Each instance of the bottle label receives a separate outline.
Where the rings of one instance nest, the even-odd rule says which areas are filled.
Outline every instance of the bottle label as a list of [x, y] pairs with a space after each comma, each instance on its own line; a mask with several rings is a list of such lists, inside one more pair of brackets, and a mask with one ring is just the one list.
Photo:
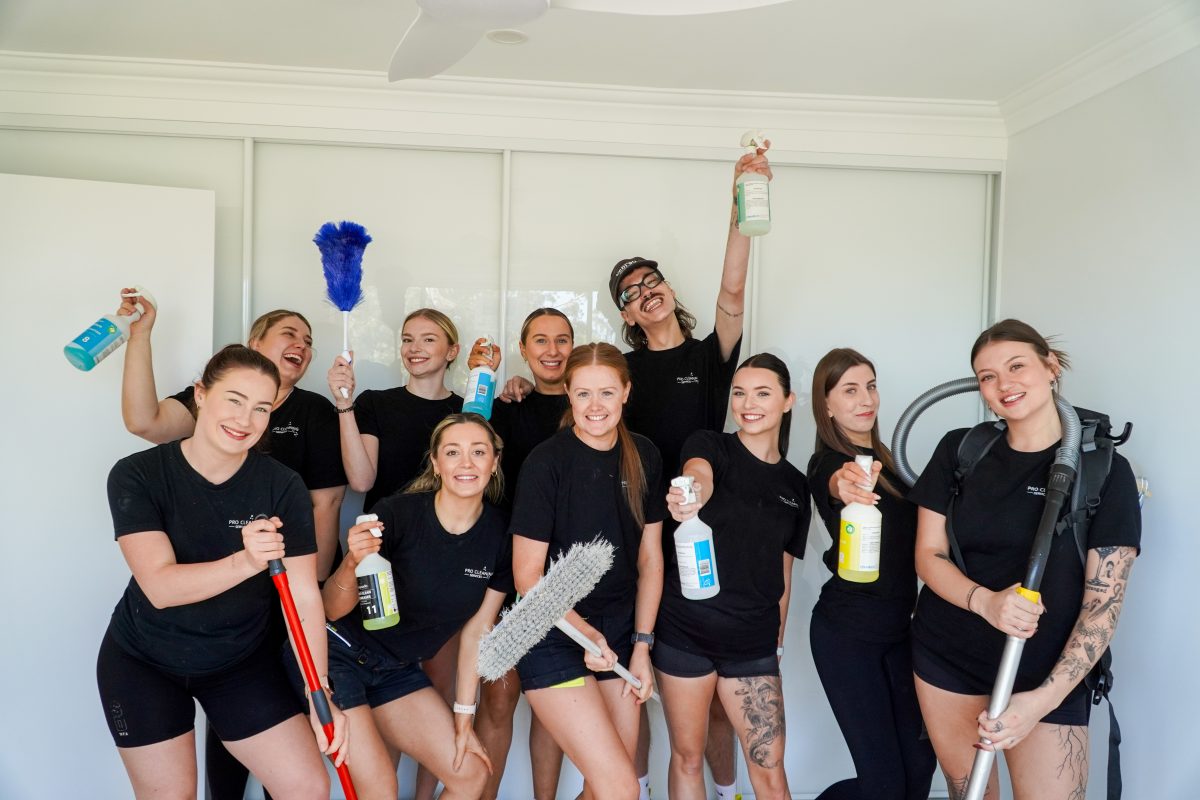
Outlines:
[[676, 543], [676, 553], [681, 586], [685, 589], [701, 589], [715, 586], [715, 580], [711, 541], [706, 539], [700, 541]]
[[874, 572], [879, 570], [879, 564], [881, 533], [881, 525], [856, 523], [842, 519], [840, 529], [838, 560], [839, 567], [852, 571]]
[[398, 614], [398, 605], [395, 591], [393, 574], [389, 569], [380, 572], [357, 576], [357, 582], [360, 611], [364, 621], [382, 619]]
[[122, 331], [108, 319], [102, 317], [72, 341], [81, 348], [91, 354], [95, 360], [99, 361], [123, 341]]
[[765, 181], [745, 181], [737, 185], [738, 215], [738, 224], [757, 221], [770, 221], [769, 182]]

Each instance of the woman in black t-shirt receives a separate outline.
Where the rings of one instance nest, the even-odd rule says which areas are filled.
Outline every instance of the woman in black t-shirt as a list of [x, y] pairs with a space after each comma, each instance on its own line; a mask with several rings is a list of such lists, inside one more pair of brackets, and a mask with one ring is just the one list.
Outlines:
[[[953, 794], [966, 786], [974, 754], [969, 745], [1003, 751], [1015, 787], [1036, 787], [1037, 796], [1048, 800], [1083, 797], [1087, 787], [1089, 694], [1083, 682], [1110, 643], [1121, 610], [1131, 569], [1140, 547], [1140, 520], [1135, 482], [1127, 460], [1116, 454], [1087, 534], [1085, 567], [1071, 535], [1055, 536], [1040, 587], [1045, 602], [1034, 603], [1015, 592], [1023, 577], [1044, 503], [1046, 479], [1063, 432], [1055, 403], [1056, 383], [1069, 361], [1028, 324], [1005, 319], [981, 334], [972, 349], [971, 363], [986, 405], [1007, 423], [1007, 429], [963, 482], [953, 507], [953, 528], [967, 570], [965, 575], [951, 558], [945, 518], [963, 430], [947, 433], [909, 496], [919, 508], [916, 567], [925, 584], [913, 620], [914, 664], [918, 697], [934, 748]], [[987, 717], [986, 707], [1007, 635], [1027, 639], [1008, 709], [994, 720]], [[998, 797], [997, 777], [993, 770], [986, 797]]]
[[785, 746], [784, 708], [778, 658], [781, 652], [793, 561], [803, 557], [810, 515], [809, 494], [804, 476], [785, 459], [794, 399], [786, 364], [771, 354], [759, 354], [744, 361], [733, 376], [731, 407], [739, 431], [729, 434], [701, 431], [691, 435], [683, 447], [683, 475], [693, 478], [699, 497], [696, 503], [684, 504], [682, 490], [672, 486], [667, 500], [673, 517], [681, 522], [697, 515], [713, 529], [713, 555], [721, 591], [702, 601], [684, 598], [677, 562], [671, 558], [658, 619], [657, 642], [652, 652], [671, 740], [669, 792], [672, 797], [703, 797], [703, 760], [708, 722], [708, 702], [715, 692], [740, 739], [756, 797], [790, 798], [783, 762]]
[[[349, 768], [362, 797], [396, 798], [396, 765], [389, 752], [406, 752], [445, 784], [444, 798], [480, 798], [492, 762], [472, 731], [478, 683], [476, 664], [479, 640], [494, 621], [512, 584], [510, 543], [504, 513], [485, 499], [498, 500], [504, 488], [498, 458], [503, 443], [480, 415], [458, 413], [445, 418], [433, 431], [429, 445], [430, 459], [425, 471], [403, 493], [386, 497], [374, 508], [380, 520], [356, 525], [348, 532], [349, 555], [324, 587], [325, 613], [339, 622], [329, 625], [330, 673], [334, 701], [345, 711], [353, 737], [362, 744]], [[365, 630], [359, 610], [354, 569], [363, 558], [377, 551], [391, 562], [401, 620], [389, 629]], [[453, 714], [419, 665], [438, 651], [461, 631]]]
[[[858, 776], [830, 785], [817, 800], [926, 800], [936, 762], [928, 740], [922, 737], [922, 721], [912, 676], [910, 623], [917, 592], [914, 555], [917, 507], [903, 497], [890, 452], [880, 440], [878, 418], [879, 399], [874, 364], [853, 349], [839, 348], [824, 355], [814, 370], [811, 405], [818, 435], [807, 472], [815, 505], [833, 539], [823, 559], [831, 574], [814, 608], [810, 628], [810, 640], [815, 666], [835, 717], [850, 750]], [[838, 575], [837, 562], [841, 510], [853, 502], [877, 505], [883, 516], [878, 580], [868, 583], [849, 582]], [[865, 476], [853, 459], [862, 453], [874, 458], [872, 476]], [[862, 486], [874, 484], [875, 492]]]
[[339, 762], [347, 756], [343, 716], [336, 712], [334, 741], [327, 744], [318, 719], [306, 726], [298, 698], [290, 690], [270, 627], [277, 596], [266, 570], [269, 561], [282, 558], [318, 673], [327, 673], [311, 509], [298, 475], [251, 449], [265, 432], [280, 380], [275, 365], [259, 353], [234, 344], [211, 358], [196, 389], [197, 416], [193, 435], [123, 459], [111, 471], [108, 490], [116, 537], [134, 576], [114, 612], [97, 661], [98, 686], [108, 722], [136, 794], [161, 793], [186, 797], [195, 788], [194, 707], [198, 700], [227, 749], [279, 797], [329, 797], [329, 779], [312, 735], [325, 753], [339, 750]]
[[[533, 450], [522, 469], [513, 511], [513, 565], [516, 588], [525, 594], [541, 579], [549, 559], [560, 555], [576, 543], [601, 538], [615, 545], [614, 565], [566, 618], [600, 646], [602, 655], [594, 658], [558, 630], [553, 630], [517, 663], [522, 685], [533, 711], [584, 776], [584, 797], [623, 800], [637, 799], [639, 788], [633, 765], [638, 736], [639, 706], [649, 697], [654, 684], [648, 653], [662, 588], [661, 521], [665, 515], [659, 455], [651, 442], [628, 431], [622, 421], [622, 408], [631, 387], [623, 356], [614, 346], [603, 343], [575, 347], [567, 361], [565, 377], [572, 423]], [[610, 671], [618, 659], [642, 682], [636, 695]]]
[[[573, 327], [565, 314], [557, 309], [547, 307], [534, 310], [524, 319], [519, 338], [520, 353], [534, 377], [534, 388], [520, 403], [498, 402], [493, 406], [491, 424], [505, 443], [501, 464], [506, 490], [503, 506], [510, 509], [521, 468], [530, 452], [559, 429], [564, 414], [569, 407], [564, 380], [566, 361], [573, 347], [574, 336]], [[483, 795], [484, 800], [493, 800], [497, 795], [512, 737], [512, 720], [520, 695], [520, 682], [514, 671], [501, 680], [484, 683], [481, 690], [480, 708], [476, 723], [478, 735], [493, 758], [495, 767]], [[531, 715], [529, 742], [535, 796], [555, 796], [561, 767], [562, 752], [535, 716]], [[487, 362], [483, 354], [473, 352], [468, 363], [469, 369]], [[499, 364], [498, 351], [491, 365], [494, 370]]]

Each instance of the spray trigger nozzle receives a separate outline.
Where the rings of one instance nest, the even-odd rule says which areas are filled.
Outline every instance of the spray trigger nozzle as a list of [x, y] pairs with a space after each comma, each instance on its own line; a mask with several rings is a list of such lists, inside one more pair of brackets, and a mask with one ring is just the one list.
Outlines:
[[[356, 524], [361, 524], [367, 522], [374, 522], [378, 521], [378, 515], [371, 513], [373, 514], [363, 514], [356, 517]], [[371, 534], [376, 538], [382, 538], [382, 531], [377, 526], [370, 529]]]
[[764, 132], [760, 130], [749, 130], [742, 134], [740, 142], [741, 146], [747, 150], [747, 153], [755, 154], [758, 148], [766, 147], [766, 137]]

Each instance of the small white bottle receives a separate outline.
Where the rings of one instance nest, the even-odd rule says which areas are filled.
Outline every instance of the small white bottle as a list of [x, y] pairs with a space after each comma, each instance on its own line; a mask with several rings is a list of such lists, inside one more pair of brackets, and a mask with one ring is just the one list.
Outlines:
[[[841, 515], [838, 558], [838, 575], [845, 580], [860, 583], [867, 583], [877, 581], [879, 573], [882, 520], [882, 514], [876, 506], [852, 502], [844, 508]], [[873, 458], [868, 455], [860, 455], [855, 457], [855, 463], [865, 474], [864, 482], [858, 485], [862, 488], [869, 490], [873, 488], [874, 481], [872, 476]]]
[[[388, 560], [376, 552], [364, 557], [355, 568], [355, 573], [358, 590], [359, 605], [364, 627], [369, 630], [378, 630], [396, 625], [400, 619], [392, 569]], [[378, 521], [376, 514], [365, 514], [356, 517], [356, 524]], [[377, 527], [370, 531], [377, 539], [383, 535]]]
[[[769, 181], [766, 175], [755, 172], [744, 172], [736, 179], [737, 205], [737, 224], [740, 232], [746, 236], [758, 236], [768, 233], [771, 228], [770, 196]], [[741, 137], [741, 146], [745, 148], [746, 154], [756, 154], [758, 148], [765, 144], [764, 134], [760, 131], [748, 131]]]
[[[711, 598], [719, 593], [720, 589], [712, 528], [696, 516], [681, 523], [674, 533], [676, 556], [682, 594], [686, 599], [699, 600]], [[690, 476], [681, 476], [671, 480], [671, 485], [680, 488], [684, 495], [684, 503], [694, 503], [698, 499]]]
[[[139, 303], [131, 316], [124, 316], [113, 313], [104, 315], [64, 347], [64, 355], [71, 364], [81, 371], [89, 371], [128, 340], [131, 325], [142, 317], [145, 308]], [[153, 305], [153, 297], [141, 287], [137, 287], [138, 296], [143, 296]]]
[[[464, 396], [463, 413], [476, 413], [489, 420], [492, 411], [495, 392], [496, 372], [487, 364], [473, 368], [470, 372]], [[489, 337], [486, 343], [489, 361], [493, 354], [494, 344]]]

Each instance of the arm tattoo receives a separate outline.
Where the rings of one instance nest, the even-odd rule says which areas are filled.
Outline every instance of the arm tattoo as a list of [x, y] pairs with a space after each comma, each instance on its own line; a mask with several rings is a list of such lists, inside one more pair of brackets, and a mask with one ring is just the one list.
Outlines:
[[738, 686], [733, 694], [741, 699], [741, 709], [746, 730], [745, 748], [751, 760], [759, 766], [768, 769], [780, 766], [783, 754], [781, 746], [785, 731], [784, 709], [781, 691], [781, 679], [775, 676], [763, 677], [737, 678]]

